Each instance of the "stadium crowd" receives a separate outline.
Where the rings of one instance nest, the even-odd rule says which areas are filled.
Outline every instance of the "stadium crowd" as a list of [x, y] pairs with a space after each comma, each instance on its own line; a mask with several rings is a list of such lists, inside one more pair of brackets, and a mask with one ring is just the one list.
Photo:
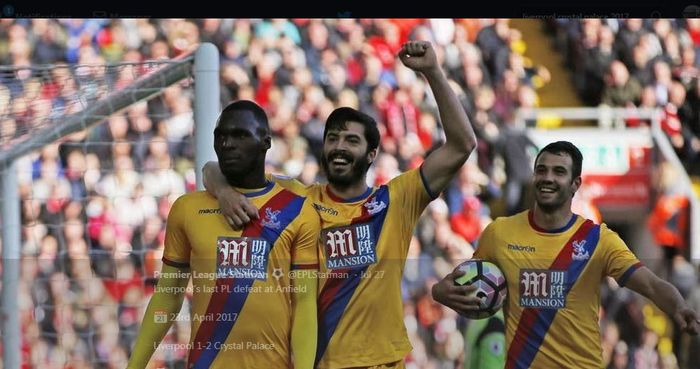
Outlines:
[[[659, 108], [663, 110], [661, 125], [687, 169], [692, 175], [700, 175], [700, 83], [698, 66], [700, 62], [700, 19], [624, 19], [592, 19], [574, 20], [561, 19], [548, 23], [549, 30], [555, 35], [557, 48], [564, 54], [568, 66], [572, 67], [575, 87], [586, 104], [593, 105], [602, 104], [614, 107], [634, 107]], [[633, 126], [640, 124], [639, 120], [631, 119], [626, 123]]]
[[[66, 64], [96, 65], [170, 58], [192, 50], [201, 42], [213, 42], [221, 52], [221, 102], [251, 98], [267, 110], [273, 135], [273, 147], [268, 154], [268, 170], [297, 178], [306, 183], [324, 180], [319, 163], [325, 117], [336, 107], [349, 105], [375, 117], [382, 133], [380, 153], [369, 175], [372, 186], [383, 184], [401, 172], [417, 166], [442, 135], [436, 105], [424, 81], [400, 64], [395, 54], [407, 39], [431, 40], [474, 127], [479, 145], [457, 179], [423, 214], [411, 243], [404, 276], [405, 324], [415, 350], [406, 359], [408, 368], [453, 368], [463, 361], [464, 331], [469, 321], [431, 299], [430, 286], [471, 256], [481, 231], [495, 216], [517, 212], [528, 207], [527, 182], [530, 178], [532, 143], [514, 121], [515, 109], [539, 105], [537, 89], [546, 84], [550, 74], [523, 55], [526, 45], [520, 32], [506, 20], [482, 19], [347, 19], [88, 19], [0, 19], [0, 64], [18, 67], [52, 64], [59, 66], [47, 74], [25, 69], [0, 75], [0, 147], [4, 150], [24, 139], [48, 119], [59, 125], [60, 117], [81, 110], [86, 95], [96, 96], [126, 86], [138, 76], [138, 67], [124, 67], [107, 76], [102, 68], [70, 68]], [[195, 188], [193, 133], [192, 88], [188, 81], [166, 88], [162, 96], [110, 115], [101, 125], [70, 136], [18, 161], [23, 223], [20, 292], [23, 368], [123, 368], [160, 268], [166, 216], [176, 197]], [[549, 25], [574, 72], [576, 87], [589, 105], [658, 106], [665, 111], [664, 128], [691, 173], [700, 173], [700, 83], [697, 76], [700, 57], [700, 21], [585, 19], [557, 21]], [[605, 289], [601, 320], [605, 361], [612, 368], [652, 368], [699, 367], [698, 342], [673, 341], [668, 321], [653, 311], [637, 296], [611, 283]], [[184, 367], [190, 324], [185, 313], [155, 355], [155, 367]], [[700, 290], [694, 268], [680, 255], [673, 265], [672, 279], [700, 311]]]

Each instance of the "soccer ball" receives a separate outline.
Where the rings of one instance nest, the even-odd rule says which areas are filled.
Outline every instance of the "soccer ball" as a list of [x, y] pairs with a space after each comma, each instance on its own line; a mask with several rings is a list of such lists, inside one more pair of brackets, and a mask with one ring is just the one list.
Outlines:
[[495, 314], [502, 306], [505, 300], [507, 293], [507, 287], [505, 278], [501, 270], [494, 264], [485, 260], [473, 259], [461, 263], [457, 268], [466, 273], [455, 279], [455, 285], [475, 285], [479, 288], [473, 293], [481, 299], [480, 309], [468, 312], [465, 316], [470, 319], [482, 319], [487, 318]]

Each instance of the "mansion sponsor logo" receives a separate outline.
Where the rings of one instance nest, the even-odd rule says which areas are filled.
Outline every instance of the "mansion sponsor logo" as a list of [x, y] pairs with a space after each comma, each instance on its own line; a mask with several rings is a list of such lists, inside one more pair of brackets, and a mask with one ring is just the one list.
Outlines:
[[268, 257], [270, 250], [270, 245], [268, 241], [262, 238], [246, 237], [222, 237], [217, 238], [217, 278], [249, 278], [261, 280], [267, 280], [267, 267]]
[[333, 269], [364, 266], [376, 263], [377, 259], [375, 247], [373, 243], [372, 230], [370, 224], [363, 224], [365, 223], [341, 227], [326, 229], [322, 231], [323, 248], [326, 256], [326, 265], [328, 269]]
[[558, 270], [521, 269], [519, 275], [519, 301], [521, 307], [552, 309], [560, 309], [565, 307], [566, 303], [565, 286], [566, 288], [566, 271]]

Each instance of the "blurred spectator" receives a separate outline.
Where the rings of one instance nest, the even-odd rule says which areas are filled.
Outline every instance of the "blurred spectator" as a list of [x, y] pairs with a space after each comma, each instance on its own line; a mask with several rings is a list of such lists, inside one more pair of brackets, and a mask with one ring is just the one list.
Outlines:
[[636, 79], [630, 77], [627, 67], [621, 62], [616, 60], [610, 64], [606, 78], [606, 83], [601, 100], [602, 103], [610, 106], [617, 107], [632, 106], [638, 103], [641, 92], [641, 87], [639, 83]]
[[632, 368], [629, 357], [629, 352], [628, 345], [623, 341], [618, 341], [614, 347], [612, 359], [610, 363], [607, 368], [610, 369], [630, 369]]
[[605, 72], [609, 69], [609, 65], [615, 60], [615, 52], [614, 45], [615, 37], [614, 33], [608, 25], [602, 25], [598, 31], [598, 39], [597, 44], [588, 50], [586, 55], [583, 59], [584, 68], [583, 77], [582, 96], [587, 105], [596, 105], [600, 102], [600, 98], [604, 89], [605, 83]]
[[642, 36], [645, 32], [642, 27], [643, 23], [642, 19], [633, 18], [623, 20], [622, 28], [619, 30], [616, 39], [616, 48], [618, 55], [618, 60], [621, 60], [629, 69], [633, 65], [631, 52], [634, 46], [638, 44]]
[[682, 82], [686, 89], [690, 90], [693, 86], [693, 81], [700, 77], [699, 71], [696, 62], [696, 50], [692, 47], [684, 47], [681, 52], [680, 65], [674, 64], [677, 66], [673, 68], [673, 76]]
[[660, 196], [656, 203], [648, 220], [648, 224], [657, 245], [662, 248], [664, 257], [664, 265], [666, 273], [670, 273], [672, 269], [672, 263], [675, 255], [682, 255], [686, 246], [686, 234], [688, 223], [688, 200], [686, 196], [682, 195], [665, 194]]
[[502, 75], [507, 66], [510, 50], [509, 39], [511, 30], [508, 19], [496, 19], [494, 23], [483, 28], [479, 32], [476, 39], [476, 43], [479, 47], [482, 53], [484, 61], [490, 74], [491, 80], [498, 81]]
[[506, 180], [504, 192], [506, 203], [507, 213], [512, 215], [528, 208], [530, 203], [530, 199], [531, 183], [534, 159], [532, 155], [532, 150], [536, 151], [537, 147], [527, 135], [524, 128], [515, 127], [515, 123], [508, 123], [505, 126], [498, 144], [499, 150], [505, 162]]
[[451, 216], [450, 223], [455, 233], [461, 236], [468, 242], [473, 243], [477, 240], [484, 226], [483, 227], [481, 216], [481, 205], [480, 201], [477, 197], [472, 195], [464, 198], [462, 207], [462, 211]]
[[658, 336], [654, 331], [647, 329], [642, 332], [642, 335], [640, 345], [634, 352], [634, 365], [635, 369], [655, 369], [660, 367], [660, 361], [658, 352], [656, 350], [656, 346], [658, 342]]

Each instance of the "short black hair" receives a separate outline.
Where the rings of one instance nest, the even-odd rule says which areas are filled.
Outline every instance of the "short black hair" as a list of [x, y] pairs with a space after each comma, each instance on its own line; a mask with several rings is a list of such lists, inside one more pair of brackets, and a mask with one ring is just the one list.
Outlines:
[[368, 144], [368, 152], [375, 149], [379, 146], [380, 134], [375, 119], [371, 117], [371, 116], [360, 111], [349, 107], [341, 107], [334, 110], [327, 118], [324, 130], [323, 139], [325, 141], [327, 135], [330, 130], [338, 129], [342, 130], [347, 128], [347, 123], [351, 121], [356, 122], [364, 126], [364, 134]]
[[572, 180], [580, 176], [581, 177], [583, 156], [579, 149], [569, 141], [557, 141], [551, 143], [547, 145], [539, 151], [535, 159], [535, 166], [542, 153], [547, 152], [554, 154], [567, 153], [572, 159]]
[[220, 121], [225, 117], [237, 111], [248, 111], [252, 113], [259, 126], [260, 133], [269, 134], [269, 125], [268, 118], [263, 108], [254, 102], [249, 100], [238, 100], [228, 104], [222, 111], [217, 122], [217, 127]]

